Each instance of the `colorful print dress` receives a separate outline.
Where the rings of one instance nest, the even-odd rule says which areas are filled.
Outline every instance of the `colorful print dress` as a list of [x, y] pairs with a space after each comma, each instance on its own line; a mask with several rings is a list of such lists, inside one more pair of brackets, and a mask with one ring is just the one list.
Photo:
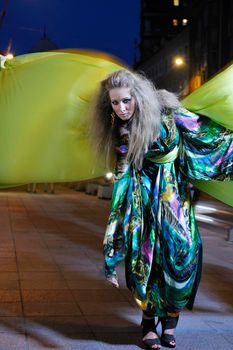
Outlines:
[[189, 184], [192, 179], [205, 180], [233, 180], [233, 133], [215, 122], [207, 118], [188, 111], [183, 107], [176, 110], [167, 109], [163, 110], [160, 137], [153, 144], [145, 155], [142, 169], [137, 169], [126, 161], [127, 145], [127, 134], [120, 137], [116, 148], [117, 156], [116, 174], [114, 183], [110, 214], [104, 242], [105, 273], [107, 278], [117, 277], [116, 266], [120, 261], [125, 260], [125, 269], [127, 285], [141, 309], [161, 317], [176, 314], [185, 307], [192, 308], [201, 273], [202, 245], [194, 215], [194, 211], [190, 198]]

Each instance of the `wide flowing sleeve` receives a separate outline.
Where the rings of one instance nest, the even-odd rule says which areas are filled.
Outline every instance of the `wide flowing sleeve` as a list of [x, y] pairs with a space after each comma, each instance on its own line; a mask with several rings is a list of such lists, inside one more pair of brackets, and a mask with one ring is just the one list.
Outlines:
[[115, 269], [118, 263], [124, 259], [127, 253], [128, 248], [127, 245], [127, 236], [130, 208], [132, 188], [131, 167], [126, 159], [126, 155], [128, 150], [127, 143], [123, 138], [115, 148], [116, 152], [116, 162], [112, 195], [111, 208], [104, 240], [103, 247], [105, 266], [105, 274], [107, 279], [117, 278], [116, 270]]
[[201, 180], [228, 181], [233, 180], [233, 132], [220, 125], [207, 117], [199, 115], [189, 111], [184, 108], [180, 108], [174, 112], [174, 117], [176, 124], [180, 131], [181, 136], [180, 159], [180, 165], [181, 171], [185, 174], [192, 180]]

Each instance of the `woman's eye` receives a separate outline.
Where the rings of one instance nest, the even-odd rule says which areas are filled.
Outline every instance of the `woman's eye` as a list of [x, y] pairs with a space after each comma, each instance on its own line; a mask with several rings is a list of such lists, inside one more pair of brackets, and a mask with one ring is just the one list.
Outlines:
[[118, 104], [117, 101], [112, 101], [112, 105], [117, 105]]
[[124, 98], [123, 103], [125, 103], [126, 104], [130, 102], [132, 100], [129, 98], [125, 99]]

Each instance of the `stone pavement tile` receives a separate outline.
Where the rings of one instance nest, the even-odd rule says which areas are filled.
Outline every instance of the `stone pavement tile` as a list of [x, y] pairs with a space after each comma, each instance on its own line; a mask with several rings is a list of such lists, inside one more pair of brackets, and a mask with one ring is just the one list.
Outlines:
[[126, 300], [134, 307], [136, 306], [136, 302], [134, 298], [133, 297], [132, 293], [129, 291], [125, 285], [125, 280], [124, 283], [121, 282], [119, 290], [120, 293], [124, 298]]
[[24, 231], [22, 232], [29, 231], [34, 231], [35, 233], [36, 229], [31, 222], [27, 221], [29, 222], [24, 221], [26, 222], [12, 222], [12, 232], [19, 232]]
[[56, 241], [62, 238], [63, 238], [65, 237], [61, 234], [59, 229], [55, 230], [40, 230], [40, 236], [44, 241], [47, 245], [47, 241], [54, 240]]
[[[8, 240], [8, 238], [5, 238], [5, 234], [4, 233], [2, 238], [1, 236], [1, 245], [0, 250], [3, 249], [3, 250], [6, 249], [14, 249], [14, 243], [11, 236]], [[1, 213], [0, 215], [1, 217]]]
[[[25, 333], [25, 323], [23, 318], [21, 317], [10, 317], [6, 316], [4, 317], [0, 317], [0, 333], [20, 333]], [[0, 338], [1, 338], [1, 334], [0, 334]]]
[[94, 338], [91, 333], [80, 333], [76, 332], [76, 333], [70, 335], [66, 337], [58, 333], [51, 334], [47, 337], [43, 336], [33, 336], [35, 337], [29, 336], [28, 341], [29, 346], [28, 350], [43, 350], [47, 349], [72, 350], [101, 350], [102, 348]]
[[68, 233], [69, 231], [69, 235], [70, 234], [74, 233], [75, 235], [78, 230], [77, 224], [75, 223], [68, 223], [70, 222], [60, 220], [60, 221], [57, 222], [57, 226], [59, 230], [59, 231], [63, 231]]
[[8, 203], [8, 198], [7, 194], [3, 194], [2, 192], [0, 199], [0, 207], [2, 208], [7, 207]]
[[28, 280], [21, 280], [21, 288], [27, 290], [25, 289], [33, 290], [31, 289], [38, 290], [42, 289], [45, 290], [64, 290], [68, 289], [68, 287], [64, 279], [60, 278], [61, 279], [57, 279], [53, 278], [55, 279], [48, 279]]
[[83, 249], [83, 251], [86, 256], [90, 258], [91, 256], [91, 261], [95, 264], [96, 262], [101, 263], [102, 267], [103, 265], [103, 256], [102, 252], [93, 250], [92, 249], [86, 250], [88, 249]]
[[42, 244], [42, 239], [37, 231], [28, 232], [19, 231], [21, 232], [12, 232], [12, 236], [14, 239], [15, 245], [18, 247], [22, 247], [26, 248], [28, 243], [29, 245], [36, 244]]
[[84, 273], [88, 275], [88, 273], [94, 271], [98, 272], [99, 270], [90, 260], [86, 260], [84, 264], [75, 264], [59, 265], [59, 268], [61, 272], [64, 277], [66, 276], [66, 273], [75, 272], [73, 273], [79, 272]]
[[93, 279], [87, 278], [89, 279], [81, 280], [76, 280], [78, 279], [72, 280], [66, 280], [68, 285], [71, 290], [79, 290], [88, 289], [93, 290], [97, 289], [101, 290], [106, 289], [112, 289], [112, 287], [110, 284], [103, 280]]
[[122, 350], [126, 349], [128, 350], [145, 349], [140, 338], [140, 333], [136, 332], [138, 333], [131, 333], [130, 336], [128, 334], [120, 333], [110, 333], [106, 334], [100, 333], [96, 335], [96, 338], [99, 343], [99, 346], [104, 350], [114, 350]]
[[52, 257], [50, 256], [48, 251], [44, 251], [44, 252], [39, 249], [33, 251], [32, 249], [31, 251], [29, 246], [28, 251], [29, 252], [25, 253], [17, 254], [17, 256], [18, 264], [20, 265], [29, 264], [27, 265], [33, 264], [31, 265], [40, 264], [53, 264], [54, 262]]
[[50, 263], [46, 264], [47, 263], [41, 264], [30, 264], [30, 265], [27, 263], [20, 264], [19, 262], [18, 267], [20, 271], [35, 271], [40, 272], [44, 271], [46, 272], [59, 271], [59, 270], [58, 266], [54, 263]]
[[222, 335], [207, 332], [191, 334], [191, 336], [188, 332], [179, 336], [178, 332], [177, 331], [176, 341], [177, 343], [176, 350], [211, 350], [215, 349], [222, 350], [233, 350], [233, 344], [229, 343]]
[[0, 281], [11, 280], [18, 280], [18, 273], [16, 272], [7, 272], [1, 271], [0, 274]]
[[15, 250], [12, 248], [5, 248], [5, 249], [0, 247], [0, 258], [15, 258]]
[[233, 308], [233, 304], [232, 289], [226, 289], [220, 290], [210, 290], [206, 291], [202, 290], [201, 291], [198, 295], [198, 299], [204, 301], [205, 299], [210, 300], [212, 300], [220, 303], [221, 304], [223, 303], [230, 308]]
[[106, 279], [104, 275], [103, 271], [102, 271], [95, 269], [91, 269], [91, 270], [85, 273], [85, 271], [75, 271], [77, 272], [72, 271], [69, 273], [63, 273], [64, 279], [68, 281], [72, 281], [76, 280], [83, 281], [88, 281], [88, 279], [91, 283], [93, 280], [97, 280], [100, 282], [102, 281], [103, 284], [106, 283]]
[[232, 326], [233, 316], [221, 315], [216, 318], [216, 314], [210, 315], [201, 315], [190, 312], [187, 312], [186, 314], [180, 317], [179, 324], [177, 328], [176, 334], [177, 344], [177, 349], [201, 350], [223, 349], [228, 350], [233, 349], [233, 337]]
[[15, 252], [3, 251], [5, 252], [1, 251], [0, 252], [0, 258], [14, 258], [15, 256]]
[[140, 331], [141, 314], [139, 310], [138, 313], [134, 315], [130, 315], [128, 314], [124, 316], [123, 314], [121, 315], [117, 314], [113, 315], [103, 315], [95, 316], [87, 315], [85, 316], [90, 327], [95, 335], [102, 333], [106, 334], [109, 333], [124, 333], [128, 334], [140, 332]]
[[46, 240], [46, 245], [49, 250], [50, 251], [57, 250], [59, 253], [59, 251], [63, 251], [63, 253], [65, 249], [69, 249], [69, 251], [73, 249], [75, 249], [78, 251], [80, 251], [80, 249], [78, 245], [76, 243], [69, 240], [65, 238], [57, 238], [59, 239], [50, 240]]
[[39, 303], [46, 302], [44, 303], [54, 302], [52, 303], [69, 302], [73, 302], [75, 299], [72, 294], [71, 291], [67, 290], [44, 290], [40, 289], [42, 290], [22, 290], [22, 295], [23, 303], [33, 303], [31, 302]]
[[56, 302], [58, 303], [52, 302], [24, 302], [24, 314], [27, 316], [76, 316], [81, 315], [81, 312], [77, 305], [73, 302]]
[[5, 279], [6, 280], [1, 279], [0, 282], [0, 290], [4, 290], [4, 289], [8, 290], [12, 290], [19, 289], [19, 281], [17, 280], [13, 280], [9, 279], [11, 280]]
[[20, 210], [15, 211], [11, 210], [10, 213], [10, 215], [11, 221], [20, 220], [27, 220], [29, 219], [28, 214], [25, 208], [20, 208]]
[[92, 290], [89, 289], [85, 290], [72, 290], [72, 292], [73, 296], [77, 302], [93, 302], [93, 300], [96, 302], [108, 302], [112, 301], [116, 302], [127, 301], [127, 300], [117, 289], [107, 290]]
[[197, 298], [195, 302], [195, 306], [194, 313], [203, 314], [209, 313], [222, 314], [222, 313], [231, 315], [233, 312], [233, 308], [226, 303], [225, 303], [220, 300], [206, 298], [200, 299]]
[[223, 315], [219, 316], [216, 318], [215, 316], [209, 317], [205, 317], [204, 320], [214, 331], [214, 332], [221, 333], [231, 333], [233, 337], [232, 324], [233, 326], [233, 314], [228, 316], [227, 315]]
[[40, 255], [48, 254], [48, 249], [42, 239], [37, 238], [37, 239], [24, 240], [20, 239], [16, 241], [15, 242], [15, 247], [17, 254], [17, 258], [25, 256], [29, 256], [33, 254], [35, 251], [35, 254], [39, 252], [40, 252]]
[[1, 288], [0, 293], [0, 302], [20, 302], [21, 300], [20, 292], [19, 289], [15, 290], [8, 290], [6, 289], [2, 290]]
[[0, 272], [2, 272], [6, 271], [13, 272], [17, 271], [16, 259], [14, 258], [9, 258], [3, 257], [5, 258], [0, 258]]
[[[79, 228], [78, 231], [74, 234], [70, 235], [72, 234], [67, 233], [66, 235], [67, 239], [69, 239], [74, 242], [80, 242], [81, 245], [83, 245], [83, 247], [89, 247], [93, 246], [94, 247], [96, 246], [96, 242], [101, 241], [99, 240], [103, 238], [94, 232], [89, 232], [82, 230], [82, 232]], [[98, 245], [99, 247], [99, 244]]]
[[10, 264], [8, 265], [14, 265], [12, 264], [16, 265], [16, 258], [14, 257], [12, 258], [0, 258], [0, 265], [6, 265]]
[[72, 333], [92, 333], [91, 329], [83, 316], [47, 316], [39, 317], [33, 316], [35, 317], [27, 317], [25, 320], [25, 324], [26, 330], [28, 334], [39, 334], [48, 335], [53, 332], [56, 332], [66, 336]]
[[[203, 317], [198, 314], [198, 315], [190, 311], [187, 311], [184, 315], [183, 311], [180, 316], [178, 324], [176, 333], [186, 334], [187, 333], [193, 336], [194, 335], [198, 333], [214, 333], [214, 332], [205, 320], [207, 316]], [[158, 329], [159, 332], [161, 332], [161, 324], [159, 324]]]
[[63, 265], [67, 264], [69, 265], [74, 264], [78, 264], [81, 262], [85, 262], [87, 258], [84, 254], [77, 253], [76, 255], [69, 255], [68, 251], [67, 250], [67, 254], [60, 254], [55, 255], [51, 254], [51, 255], [53, 259], [58, 265], [62, 264]]
[[[204, 290], [205, 292], [206, 290], [217, 293], [219, 291], [227, 291], [233, 288], [233, 281], [231, 280], [231, 276], [230, 274], [228, 279], [227, 276], [224, 279], [222, 275], [221, 278], [218, 274], [214, 275], [216, 276], [208, 274], [210, 275], [203, 275], [203, 276], [200, 287], [200, 291]], [[231, 275], [232, 271], [229, 271], [229, 272]]]
[[60, 230], [57, 226], [57, 228], [47, 228], [41, 229], [43, 228], [37, 229], [37, 232], [41, 238], [41, 239], [46, 240], [56, 240], [61, 238], [62, 236], [60, 232]]
[[87, 302], [80, 301], [78, 304], [84, 315], [112, 315], [129, 314], [134, 315], [138, 313], [138, 310], [135, 308], [129, 303], [124, 301], [124, 302], [120, 301], [116, 302]]
[[20, 279], [25, 280], [38, 280], [38, 279], [42, 280], [61, 279], [62, 277], [62, 275], [60, 271], [51, 271], [53, 272], [47, 271], [19, 271], [19, 273]]
[[0, 302], [0, 316], [22, 316], [22, 307], [21, 302]]
[[2, 225], [1, 221], [0, 223], [1, 230], [0, 233], [0, 240], [6, 242], [6, 241], [11, 242], [12, 240], [12, 235], [10, 225], [9, 228], [4, 227], [4, 225]]
[[0, 350], [27, 350], [27, 342], [26, 338], [24, 334], [21, 334], [1, 333], [0, 338]]
[[76, 271], [62, 271], [62, 275], [65, 280], [89, 280], [98, 279], [103, 280], [103, 272], [99, 270], [91, 268], [87, 268], [87, 269]]
[[[79, 243], [63, 240], [65, 241], [59, 240], [46, 240], [45, 243], [47, 247], [49, 253], [53, 258], [54, 259], [61, 259], [62, 257], [66, 258], [68, 257], [72, 257], [83, 258], [83, 253], [81, 249], [80, 248]], [[62, 242], [64, 243], [59, 243]]]
[[33, 223], [39, 233], [41, 229], [42, 230], [57, 230], [57, 226], [56, 221], [50, 218], [45, 218], [41, 216], [42, 217], [34, 217], [30, 216], [30, 218], [33, 222]]
[[[67, 259], [66, 261], [62, 261], [62, 258], [61, 260], [56, 262], [61, 270], [65, 270], [66, 269], [65, 265], [71, 266], [73, 265], [74, 267], [78, 265], [81, 271], [81, 266], [85, 266], [88, 267], [88, 266], [93, 269], [95, 265], [93, 261], [89, 258], [86, 256], [81, 258], [80, 257], [78, 258]], [[68, 269], [69, 271], [69, 268]]]

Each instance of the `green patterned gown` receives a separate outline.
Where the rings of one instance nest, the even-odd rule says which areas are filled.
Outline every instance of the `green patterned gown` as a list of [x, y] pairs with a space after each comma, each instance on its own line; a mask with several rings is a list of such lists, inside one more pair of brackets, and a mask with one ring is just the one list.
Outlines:
[[161, 130], [159, 139], [155, 141], [145, 156], [142, 168], [138, 169], [126, 162], [127, 140], [125, 136], [120, 137], [116, 148], [117, 158], [116, 174], [113, 191], [110, 215], [104, 241], [105, 273], [107, 278], [116, 277], [116, 265], [124, 259], [127, 285], [141, 309], [162, 317], [175, 314], [185, 307], [192, 308], [201, 273], [201, 265], [202, 245], [190, 199], [189, 182], [194, 179], [203, 180], [233, 180], [233, 133], [206, 117], [197, 115], [182, 108], [175, 110], [164, 109], [162, 116]]

